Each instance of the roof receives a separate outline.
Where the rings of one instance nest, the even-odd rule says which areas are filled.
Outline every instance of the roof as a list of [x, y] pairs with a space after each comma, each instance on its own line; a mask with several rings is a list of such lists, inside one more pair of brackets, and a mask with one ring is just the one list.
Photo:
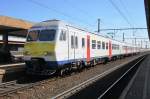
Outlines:
[[150, 39], [150, 1], [148, 0], [144, 0], [145, 4], [145, 9], [147, 22], [148, 34]]
[[32, 26], [32, 28], [39, 28], [43, 27], [56, 26], [65, 26], [67, 24], [63, 21], [54, 19], [55, 20], [48, 20], [37, 23]]
[[45, 27], [60, 26], [66, 26], [77, 29], [78, 30], [85, 31], [86, 32], [90, 32], [91, 34], [98, 35], [104, 38], [110, 39], [114, 41], [116, 41], [120, 43], [131, 44], [129, 43], [124, 42], [117, 40], [116, 40], [112, 38], [107, 37], [103, 35], [99, 34], [95, 32], [91, 32], [86, 29], [82, 28], [78, 27], [80, 26], [73, 25], [69, 23], [62, 20], [54, 19], [50, 20], [48, 20], [37, 23], [32, 26], [31, 30], [36, 29], [41, 29], [42, 27], [46, 28]]
[[5, 29], [6, 26], [6, 29], [11, 28], [17, 28], [24, 29], [28, 29], [34, 24], [32, 23], [31, 22], [20, 19], [18, 19], [6, 16], [0, 16], [0, 30], [3, 29]]
[[[0, 33], [9, 32], [18, 31], [22, 30], [26, 30], [30, 28], [33, 24], [32, 22], [27, 21], [20, 19], [18, 19], [6, 16], [0, 16]], [[15, 34], [14, 32], [14, 35], [20, 35], [17, 33]]]

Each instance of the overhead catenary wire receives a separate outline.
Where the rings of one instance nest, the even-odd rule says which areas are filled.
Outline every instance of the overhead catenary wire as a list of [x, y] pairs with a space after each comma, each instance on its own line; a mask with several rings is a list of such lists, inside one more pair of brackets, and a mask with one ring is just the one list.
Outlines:
[[63, 12], [57, 10], [48, 6], [47, 5], [34, 0], [25, 0], [27, 1], [34, 4], [39, 6], [43, 8], [45, 8], [56, 13], [68, 18], [74, 20], [76, 20], [76, 22], [80, 22], [81, 23], [86, 24], [86, 26], [94, 26], [90, 24], [89, 23], [82, 20], [78, 18], [72, 16]]
[[124, 30], [147, 30], [148, 28], [143, 27], [131, 28], [127, 27], [129, 28], [111, 28], [107, 29], [109, 28], [105, 29], [101, 29], [101, 31], [109, 31], [114, 30], [112, 31], [117, 30], [121, 30], [119, 31]]
[[[122, 5], [122, 6], [124, 10], [127, 14], [130, 19], [130, 21], [131, 19], [134, 24], [134, 26], [138, 24], [136, 23], [135, 22], [133, 18], [131, 13], [129, 13], [129, 11], [124, 2], [122, 1], [124, 0], [119, 0], [121, 5]], [[135, 32], [136, 32], [138, 31], [133, 31], [133, 36], [135, 36]], [[144, 29], [138, 29], [142, 32], [143, 32]]]
[[[87, 29], [87, 27], [92, 30], [94, 26], [95, 27], [97, 26], [88, 23], [88, 22], [81, 19], [77, 17], [70, 15], [65, 12], [63, 12], [57, 9], [53, 8], [42, 2], [35, 0], [25, 0], [39, 6], [48, 10], [54, 12], [58, 14], [66, 17], [73, 20], [74, 21], [84, 24], [82, 25], [85, 26]], [[113, 4], [116, 9], [118, 8], [118, 11], [120, 11], [120, 15], [122, 15], [122, 16], [127, 23], [131, 26], [133, 25], [129, 22], [129, 21], [127, 17], [125, 15], [119, 8], [120, 7], [116, 7], [118, 6], [111, 0], [108, 0], [112, 2], [112, 6]], [[87, 14], [87, 12], [81, 9], [77, 7], [75, 8], [78, 8], [80, 10], [81, 10], [82, 13]], [[102, 21], [101, 21], [102, 23], [104, 22]], [[101, 30], [102, 32], [102, 29]]]
[[82, 9], [72, 4], [71, 3], [69, 0], [62, 0], [66, 3], [69, 3], [70, 6], [75, 9], [78, 9], [80, 13], [81, 13], [89, 17], [95, 17], [93, 16], [92, 15], [88, 13], [88, 11]]
[[[93, 17], [91, 18], [95, 17], [87, 11], [82, 9], [77, 6], [76, 6], [73, 4], [68, 0], [62, 0], [66, 3], [67, 3], [73, 8], [77, 10], [78, 8], [78, 12], [81, 13], [90, 18]], [[96, 24], [90, 24], [90, 26], [95, 27], [98, 25]], [[94, 22], [97, 23], [97, 22], [98, 21]], [[101, 18], [101, 20], [102, 20], [102, 19]]]
[[132, 27], [134, 27], [130, 22], [126, 16], [125, 15], [120, 9], [112, 0], [108, 0], [117, 11], [126, 22]]
[[131, 16], [131, 12], [130, 14], [126, 6], [122, 0], [119, 0], [121, 5], [122, 5], [122, 6], [124, 10], [127, 14], [131, 22], [131, 19], [135, 25], [135, 23], [133, 20], [133, 17]]
[[[116, 10], [124, 20], [128, 23], [131, 28], [132, 26], [132, 29], [124, 29], [127, 30], [133, 30], [132, 34], [133, 38], [135, 36], [135, 32], [137, 32], [137, 30], [145, 30], [143, 29], [135, 29], [133, 23], [132, 25], [128, 18], [129, 16], [130, 20], [133, 20], [128, 11], [126, 7], [123, 2], [124, 1], [119, 0], [122, 6], [126, 12], [127, 13], [127, 17], [126, 14], [124, 14], [120, 8], [115, 4], [113, 0], [108, 0]], [[120, 29], [119, 28], [119, 30], [120, 30]], [[121, 28], [121, 30], [122, 30], [122, 29]]]

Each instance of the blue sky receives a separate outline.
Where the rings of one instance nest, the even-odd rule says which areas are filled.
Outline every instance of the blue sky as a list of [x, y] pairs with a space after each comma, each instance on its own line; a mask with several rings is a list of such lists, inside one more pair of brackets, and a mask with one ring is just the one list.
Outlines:
[[[75, 24], [89, 29], [93, 31], [97, 30], [97, 19], [100, 18], [101, 20], [101, 28], [116, 28], [131, 27], [131, 25], [135, 27], [146, 27], [146, 22], [144, 4], [144, 0], [6, 0], [2, 0], [0, 4], [0, 15], [10, 16], [13, 17], [27, 20], [35, 22], [39, 22], [44, 20], [53, 19], [61, 19]], [[131, 31], [117, 31], [116, 35], [116, 39], [120, 38], [121, 40], [122, 36], [122, 32], [125, 32], [125, 36], [127, 37], [131, 37], [133, 31], [129, 30]], [[127, 18], [131, 24], [130, 26], [124, 19], [118, 12], [110, 2], [111, 1], [113, 1], [115, 4]], [[147, 37], [147, 31], [145, 30], [137, 30], [139, 31], [135, 31], [135, 35], [138, 37]], [[101, 32], [105, 34], [108, 32], [112, 32], [113, 31], [108, 31], [106, 32]]]

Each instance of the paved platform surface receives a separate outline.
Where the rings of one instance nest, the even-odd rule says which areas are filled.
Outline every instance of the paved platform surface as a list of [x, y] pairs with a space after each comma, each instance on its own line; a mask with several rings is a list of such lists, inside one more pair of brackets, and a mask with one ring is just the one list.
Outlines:
[[132, 79], [129, 83], [127, 87], [125, 89], [120, 98], [121, 99], [150, 99], [150, 53], [144, 60], [141, 64], [139, 68]]

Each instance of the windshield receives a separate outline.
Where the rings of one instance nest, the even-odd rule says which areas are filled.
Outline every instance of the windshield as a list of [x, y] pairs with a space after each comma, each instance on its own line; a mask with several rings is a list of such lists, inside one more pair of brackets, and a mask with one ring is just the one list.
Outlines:
[[37, 31], [30, 31], [27, 38], [27, 41], [36, 41], [38, 39], [39, 31], [35, 30]]
[[40, 30], [42, 31], [36, 30], [30, 31], [27, 38], [27, 41], [38, 41], [36, 40], [43, 41], [53, 41], [55, 38], [56, 30], [52, 29], [53, 30]]

